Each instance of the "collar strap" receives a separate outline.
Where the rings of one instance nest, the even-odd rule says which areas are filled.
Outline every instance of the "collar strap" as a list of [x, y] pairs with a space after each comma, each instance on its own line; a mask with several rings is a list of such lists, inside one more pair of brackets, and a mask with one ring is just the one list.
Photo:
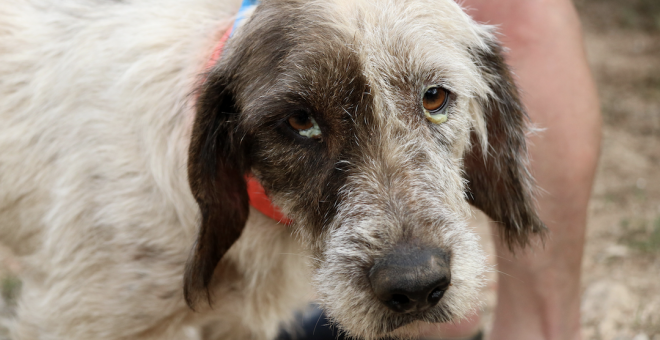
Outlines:
[[250, 175], [246, 175], [247, 184], [247, 188], [251, 206], [270, 218], [286, 225], [289, 225], [293, 222], [285, 216], [271, 201], [262, 185], [253, 177]]
[[[268, 217], [283, 224], [290, 225], [292, 221], [282, 214], [278, 207], [272, 204], [262, 185], [252, 175], [246, 175], [247, 189], [250, 201], [250, 205]], [[234, 24], [225, 32], [214, 48], [210, 58], [206, 66], [207, 71], [217, 64], [220, 58], [225, 45], [228, 40], [242, 23], [246, 19], [246, 15], [257, 5], [257, 0], [244, 0], [236, 17]]]
[[238, 12], [233, 26], [232, 27], [232, 32], [234, 32], [243, 22], [246, 18], [249, 12], [255, 8], [258, 4], [258, 0], [243, 0]]
[[206, 71], [210, 70], [219, 60], [225, 45], [229, 38], [232, 37], [237, 28], [240, 26], [247, 17], [248, 13], [254, 9], [257, 6], [258, 2], [257, 0], [243, 0], [235, 19], [234, 23], [223, 35], [215, 46], [213, 50], [212, 54], [209, 60], [206, 65]]

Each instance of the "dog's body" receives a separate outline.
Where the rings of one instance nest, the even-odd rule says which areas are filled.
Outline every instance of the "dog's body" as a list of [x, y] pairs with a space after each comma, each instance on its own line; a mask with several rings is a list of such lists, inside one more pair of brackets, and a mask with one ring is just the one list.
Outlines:
[[[214, 324], [226, 339], [273, 338], [282, 316], [308, 298], [305, 263], [287, 230], [255, 212], [246, 230], [245, 242], [238, 242], [219, 290], [238, 291], [216, 299], [213, 311], [191, 312], [181, 296], [183, 269], [196, 235], [198, 213], [186, 179], [186, 160], [193, 114], [191, 93], [222, 30], [229, 26], [240, 3], [223, 1], [197, 1], [124, 4], [119, 2], [45, 1], [39, 7], [37, 2], [5, 2], [0, 5], [0, 83], [0, 222], [1, 239], [24, 259], [23, 292], [13, 333], [15, 339], [194, 339], [182, 325]], [[269, 303], [276, 295], [284, 299], [279, 303]]]
[[[464, 226], [468, 210], [464, 177], [471, 181], [469, 200], [505, 225], [507, 239], [525, 245], [528, 234], [542, 229], [531, 204], [531, 181], [524, 168], [524, 116], [490, 31], [472, 22], [454, 2], [354, 1], [266, 1], [228, 43], [226, 54], [207, 76], [205, 68], [212, 49], [233, 20], [240, 4], [235, 0], [149, 1], [4, 1], [0, 2], [0, 239], [23, 260], [23, 290], [11, 335], [16, 339], [268, 339], [310, 296], [308, 262], [312, 262], [318, 297], [338, 325], [350, 333], [370, 339], [386, 335], [414, 336], [417, 320], [437, 322], [458, 319], [476, 306], [486, 262], [474, 235]], [[399, 247], [424, 249], [430, 244], [445, 250], [452, 283], [437, 307], [413, 313], [394, 313], [371, 294], [369, 268]], [[295, 224], [288, 228], [250, 209], [248, 216], [243, 176], [252, 171]], [[440, 83], [451, 92], [447, 123], [433, 124], [416, 114], [419, 88]], [[301, 110], [320, 123], [323, 139], [302, 138], [286, 122], [286, 112]], [[186, 296], [195, 313], [186, 305], [182, 288], [185, 263], [195, 243], [185, 276]], [[429, 31], [430, 15], [437, 19], [436, 31]], [[499, 178], [492, 184], [483, 167]], [[197, 303], [209, 296], [213, 304]]]

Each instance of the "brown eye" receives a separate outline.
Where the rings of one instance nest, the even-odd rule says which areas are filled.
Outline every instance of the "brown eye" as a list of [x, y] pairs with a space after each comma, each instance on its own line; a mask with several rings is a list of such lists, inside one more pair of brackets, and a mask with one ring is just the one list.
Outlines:
[[304, 112], [300, 112], [292, 116], [288, 119], [288, 121], [292, 128], [296, 129], [297, 130], [306, 130], [311, 128], [315, 125], [311, 118], [308, 114]]
[[423, 97], [423, 107], [430, 112], [435, 112], [443, 109], [448, 101], [448, 92], [444, 89], [437, 86], [432, 87], [428, 88]]
[[317, 139], [321, 140], [322, 132], [319, 126], [313, 117], [305, 111], [301, 111], [295, 113], [287, 119], [290, 126], [298, 132], [302, 136], [309, 138]]

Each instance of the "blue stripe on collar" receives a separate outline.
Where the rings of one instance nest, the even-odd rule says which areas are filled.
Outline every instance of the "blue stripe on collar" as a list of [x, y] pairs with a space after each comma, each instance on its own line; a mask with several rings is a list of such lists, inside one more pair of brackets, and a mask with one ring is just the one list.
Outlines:
[[246, 13], [253, 8], [258, 5], [258, 0], [243, 0], [240, 8], [235, 20], [230, 36], [234, 36], [233, 35], [239, 25], [244, 21], [246, 17]]

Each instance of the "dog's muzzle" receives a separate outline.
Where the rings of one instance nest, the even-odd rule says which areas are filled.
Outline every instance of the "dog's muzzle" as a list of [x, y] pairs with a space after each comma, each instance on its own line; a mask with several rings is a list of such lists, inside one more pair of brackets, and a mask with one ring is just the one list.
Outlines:
[[423, 312], [437, 305], [450, 285], [451, 279], [450, 264], [450, 253], [441, 249], [407, 245], [396, 247], [385, 256], [376, 261], [369, 273], [369, 279], [373, 290], [378, 299], [389, 308], [397, 313], [412, 314]]

